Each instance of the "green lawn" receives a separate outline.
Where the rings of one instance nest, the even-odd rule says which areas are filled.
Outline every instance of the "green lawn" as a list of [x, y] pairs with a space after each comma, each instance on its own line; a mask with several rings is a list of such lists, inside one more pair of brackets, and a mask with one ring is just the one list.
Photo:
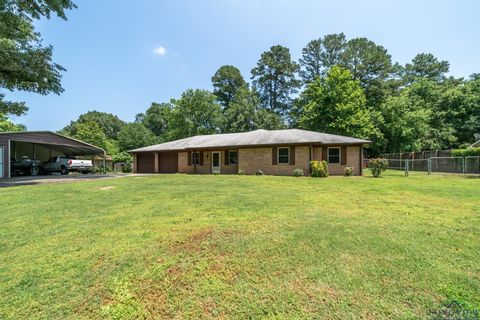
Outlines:
[[0, 189], [0, 319], [105, 318], [182, 318], [357, 319], [415, 319], [427, 316], [427, 312], [455, 299], [465, 307], [480, 308], [480, 180], [458, 176], [414, 175], [403, 177], [401, 172], [387, 172], [384, 178], [356, 177], [332, 177], [325, 179], [261, 176], [163, 175], [29, 186]]

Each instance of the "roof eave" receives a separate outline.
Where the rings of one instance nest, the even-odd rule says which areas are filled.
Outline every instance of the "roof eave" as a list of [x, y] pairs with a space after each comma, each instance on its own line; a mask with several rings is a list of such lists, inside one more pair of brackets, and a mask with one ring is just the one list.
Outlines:
[[146, 150], [142, 148], [130, 150], [126, 151], [129, 153], [159, 152], [176, 152], [187, 151], [204, 150], [213, 149], [244, 148], [264, 147], [279, 146], [285, 146], [320, 145], [328, 146], [335, 145], [363, 145], [373, 143], [368, 140], [361, 140], [363, 141], [347, 142], [325, 143], [317, 141], [308, 142], [288, 143], [275, 143], [259, 144], [237, 145], [226, 145], [216, 146], [194, 147], [190, 147], [178, 149], [150, 149]]

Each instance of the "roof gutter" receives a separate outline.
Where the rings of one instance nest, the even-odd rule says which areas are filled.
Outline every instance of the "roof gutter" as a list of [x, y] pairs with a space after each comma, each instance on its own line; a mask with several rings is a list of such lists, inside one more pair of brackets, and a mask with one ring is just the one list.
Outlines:
[[206, 147], [191, 147], [180, 149], [157, 149], [145, 150], [137, 149], [126, 151], [129, 153], [137, 153], [160, 152], [171, 152], [194, 151], [218, 149], [225, 149], [252, 148], [268, 147], [281, 146], [362, 146], [373, 142], [366, 140], [363, 142], [354, 142], [332, 143], [310, 142], [289, 143], [261, 144], [239, 145], [208, 146]]

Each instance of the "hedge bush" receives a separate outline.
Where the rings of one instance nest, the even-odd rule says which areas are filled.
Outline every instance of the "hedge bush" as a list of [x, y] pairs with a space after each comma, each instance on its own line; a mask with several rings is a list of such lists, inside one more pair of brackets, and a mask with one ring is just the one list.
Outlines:
[[455, 157], [459, 157], [476, 156], [480, 156], [480, 147], [478, 147], [476, 148], [458, 149], [452, 150], [451, 155]]
[[344, 176], [352, 176], [353, 174], [354, 168], [350, 166], [348, 166], [344, 168]]
[[388, 159], [374, 158], [373, 159], [369, 159], [368, 163], [368, 167], [374, 177], [380, 177], [383, 171], [384, 172], [388, 167]]
[[296, 177], [300, 177], [304, 175], [304, 173], [303, 169], [299, 168], [297, 168], [293, 170], [293, 175]]
[[328, 163], [325, 161], [312, 161], [310, 162], [311, 170], [311, 176], [314, 177], [327, 177], [328, 175]]

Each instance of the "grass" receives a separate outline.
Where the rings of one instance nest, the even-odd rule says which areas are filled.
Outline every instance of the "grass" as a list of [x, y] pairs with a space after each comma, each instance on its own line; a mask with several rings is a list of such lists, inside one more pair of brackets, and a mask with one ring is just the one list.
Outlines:
[[0, 319], [93, 319], [183, 318], [354, 319], [367, 318], [414, 319], [426, 317], [429, 311], [455, 299], [464, 307], [480, 309], [480, 180], [451, 175], [440, 176], [413, 175], [404, 178], [401, 172], [388, 172], [383, 178], [335, 177], [323, 179], [261, 176], [165, 175], [18, 187], [0, 189]]

